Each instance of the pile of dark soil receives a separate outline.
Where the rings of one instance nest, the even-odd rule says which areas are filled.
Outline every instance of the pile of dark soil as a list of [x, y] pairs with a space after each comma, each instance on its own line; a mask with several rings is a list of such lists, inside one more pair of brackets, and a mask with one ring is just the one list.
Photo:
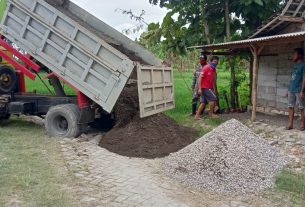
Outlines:
[[193, 129], [178, 125], [177, 123], [168, 117], [162, 114], [140, 119], [139, 112], [137, 89], [136, 85], [130, 85], [125, 88], [117, 105], [115, 111], [117, 123], [113, 129], [104, 135], [100, 143], [100, 146], [112, 152], [125, 156], [132, 157], [151, 158], [164, 157], [185, 147], [194, 142], [197, 132]]

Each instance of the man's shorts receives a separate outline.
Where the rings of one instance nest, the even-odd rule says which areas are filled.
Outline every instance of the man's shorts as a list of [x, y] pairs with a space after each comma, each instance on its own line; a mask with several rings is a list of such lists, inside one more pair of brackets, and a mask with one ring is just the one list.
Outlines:
[[210, 102], [215, 102], [217, 101], [217, 97], [214, 92], [210, 89], [202, 89], [201, 102], [202, 103], [208, 104], [206, 103]]
[[288, 98], [288, 107], [291, 108], [296, 107], [298, 104], [299, 108], [299, 109], [304, 110], [305, 108], [305, 99], [301, 99], [301, 97], [300, 93], [290, 93], [289, 91]]

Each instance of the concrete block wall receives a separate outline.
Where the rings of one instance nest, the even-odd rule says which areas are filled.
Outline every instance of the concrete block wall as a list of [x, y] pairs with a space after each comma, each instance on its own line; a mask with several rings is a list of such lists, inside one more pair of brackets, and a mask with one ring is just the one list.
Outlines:
[[274, 60], [278, 60], [276, 56], [264, 56], [260, 58], [258, 74], [258, 105], [261, 106], [276, 107], [276, 99], [277, 73], [278, 63]]
[[287, 99], [286, 95], [291, 74], [293, 63], [289, 59], [290, 53], [283, 53], [285, 54], [280, 54], [276, 56], [264, 56], [260, 57], [258, 79], [258, 107], [268, 108], [268, 111], [276, 110], [283, 111], [287, 111]]
[[[287, 115], [288, 110], [287, 105], [288, 99], [286, 95], [287, 93], [293, 65], [293, 63], [290, 59], [294, 48], [304, 47], [304, 42], [296, 42], [290, 43], [281, 44], [270, 46], [266, 46], [262, 52], [260, 59], [259, 65], [258, 84], [258, 106], [257, 110], [262, 112], [274, 114], [283, 114]], [[295, 32], [305, 31], [305, 24], [290, 24], [279, 34], [284, 34], [288, 33]]]
[[276, 108], [279, 109], [283, 110], [287, 110], [287, 105], [288, 101], [287, 94], [289, 85], [290, 77], [291, 79], [292, 68], [294, 64], [291, 60], [288, 60], [288, 58], [290, 54], [280, 54], [279, 57], [279, 66], [277, 76], [277, 97], [276, 95], [277, 101], [276, 99], [277, 104]]

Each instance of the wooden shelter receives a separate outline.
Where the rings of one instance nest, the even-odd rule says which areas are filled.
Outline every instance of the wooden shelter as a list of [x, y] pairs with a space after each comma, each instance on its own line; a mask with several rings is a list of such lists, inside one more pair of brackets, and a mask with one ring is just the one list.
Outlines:
[[[300, 47], [304, 48], [305, 36], [305, 0], [288, 0], [283, 7], [282, 11], [271, 17], [256, 30], [249, 38], [245, 40], [215, 44], [190, 47], [193, 48], [200, 48], [210, 54], [218, 54], [229, 55], [243, 53], [248, 53], [253, 55], [253, 69], [251, 70], [252, 84], [252, 121], [256, 121], [256, 115], [257, 111], [272, 113], [276, 113], [285, 114], [287, 110], [287, 99], [285, 95], [287, 92], [293, 63], [289, 60], [294, 48]], [[221, 49], [221, 53], [217, 52]]]

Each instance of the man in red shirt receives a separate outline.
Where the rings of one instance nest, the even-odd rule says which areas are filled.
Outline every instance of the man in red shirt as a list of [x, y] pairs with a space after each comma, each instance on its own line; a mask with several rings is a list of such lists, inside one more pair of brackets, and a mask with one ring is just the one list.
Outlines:
[[218, 117], [216, 116], [218, 115], [214, 114], [214, 110], [217, 100], [216, 91], [216, 69], [219, 61], [219, 57], [215, 56], [214, 55], [211, 59], [209, 64], [203, 67], [202, 71], [201, 76], [199, 79], [199, 86], [201, 86], [199, 90], [198, 89], [198, 94], [201, 95], [201, 103], [199, 108], [195, 117], [195, 119], [200, 119], [200, 115], [201, 115], [206, 106], [206, 102], [210, 104], [210, 107], [209, 116], [214, 117]]

